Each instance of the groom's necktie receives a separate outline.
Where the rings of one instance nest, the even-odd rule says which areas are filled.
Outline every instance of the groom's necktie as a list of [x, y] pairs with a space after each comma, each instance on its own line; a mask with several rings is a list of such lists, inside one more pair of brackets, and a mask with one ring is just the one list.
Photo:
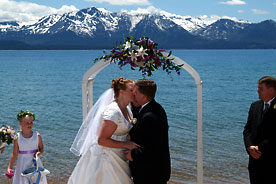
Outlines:
[[267, 103], [265, 103], [264, 109], [263, 113], [265, 113], [269, 107], [269, 104]]

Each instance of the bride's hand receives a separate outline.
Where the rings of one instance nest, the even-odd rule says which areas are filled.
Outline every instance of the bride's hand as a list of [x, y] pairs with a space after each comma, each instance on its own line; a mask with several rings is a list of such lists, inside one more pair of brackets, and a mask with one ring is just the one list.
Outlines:
[[129, 134], [127, 135], [127, 139], [129, 142], [131, 138]]
[[133, 148], [141, 147], [139, 145], [133, 142], [127, 142], [126, 144], [126, 148], [130, 150], [135, 149]]

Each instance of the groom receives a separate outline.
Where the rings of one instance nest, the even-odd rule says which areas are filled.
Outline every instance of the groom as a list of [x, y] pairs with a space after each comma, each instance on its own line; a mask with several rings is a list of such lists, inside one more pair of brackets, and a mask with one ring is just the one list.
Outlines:
[[140, 110], [137, 116], [137, 123], [133, 127], [130, 132], [131, 141], [136, 143], [141, 146], [132, 150], [133, 151], [126, 152], [126, 156], [130, 161], [130, 167], [133, 178], [135, 184], [166, 184], [170, 177], [170, 158], [168, 138], [168, 125], [166, 113], [160, 104], [157, 103], [154, 99], [157, 88], [155, 82], [151, 80], [142, 79], [135, 82], [134, 99], [137, 104], [141, 106]]

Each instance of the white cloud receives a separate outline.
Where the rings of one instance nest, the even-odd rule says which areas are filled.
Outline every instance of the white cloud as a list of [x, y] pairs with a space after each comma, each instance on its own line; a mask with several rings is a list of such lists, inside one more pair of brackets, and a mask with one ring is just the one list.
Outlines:
[[236, 12], [240, 13], [244, 13], [244, 10], [239, 10]]
[[[137, 10], [130, 10], [129, 13], [132, 14], [161, 14], [159, 13], [163, 11], [162, 10], [154, 7], [155, 6], [150, 6], [144, 9], [140, 8], [137, 8]], [[123, 10], [120, 12], [128, 12], [127, 10]]]
[[31, 23], [36, 21], [44, 16], [52, 14], [62, 14], [66, 12], [74, 11], [78, 10], [75, 6], [71, 5], [72, 6], [63, 5], [61, 8], [57, 9], [50, 7], [33, 3], [27, 2], [22, 1], [18, 2], [10, 0], [1, 0], [0, 3], [0, 22], [7, 21], [16, 21], [21, 22], [26, 24]]
[[273, 2], [272, 5], [276, 6], [276, 2]]
[[84, 0], [86, 1], [100, 3], [108, 3], [112, 5], [137, 5], [144, 6], [151, 5], [151, 3], [147, 0]]
[[253, 9], [250, 10], [255, 14], [269, 14], [269, 12], [265, 10]]
[[247, 3], [245, 1], [237, 0], [230, 0], [232, 1], [227, 1], [219, 2], [219, 4], [233, 5], [243, 5]]

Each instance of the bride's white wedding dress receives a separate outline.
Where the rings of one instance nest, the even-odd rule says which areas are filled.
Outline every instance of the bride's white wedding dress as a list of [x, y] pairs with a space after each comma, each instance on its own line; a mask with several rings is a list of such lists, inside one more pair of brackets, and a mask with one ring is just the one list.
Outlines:
[[[131, 177], [129, 166], [124, 154], [124, 149], [110, 148], [98, 145], [96, 140], [88, 149], [81, 157], [73, 171], [73, 172], [68, 181], [68, 184], [133, 184]], [[122, 113], [117, 104], [114, 102], [109, 104], [101, 115], [100, 121], [105, 120], [111, 120], [117, 124], [117, 128], [111, 138], [115, 140], [122, 141], [127, 141], [127, 136], [130, 129], [131, 125], [124, 117]], [[130, 108], [128, 108], [129, 114], [132, 114]]]

